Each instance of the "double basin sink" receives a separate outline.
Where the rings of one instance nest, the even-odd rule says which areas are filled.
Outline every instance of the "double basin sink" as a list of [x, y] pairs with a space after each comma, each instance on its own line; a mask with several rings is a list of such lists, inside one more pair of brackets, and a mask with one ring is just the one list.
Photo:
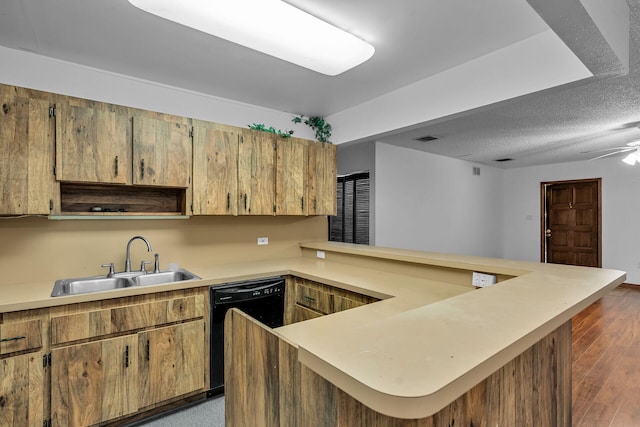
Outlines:
[[131, 287], [154, 285], [200, 279], [201, 278], [184, 269], [148, 272], [138, 272], [116, 273], [112, 277], [100, 276], [59, 280], [55, 282], [51, 297], [106, 291]]

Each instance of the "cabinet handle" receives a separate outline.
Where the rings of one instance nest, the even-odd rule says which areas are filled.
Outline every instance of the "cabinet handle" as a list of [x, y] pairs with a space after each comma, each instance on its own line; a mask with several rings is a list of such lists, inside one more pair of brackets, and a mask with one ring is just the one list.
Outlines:
[[227, 196], [227, 210], [230, 210], [230, 194], [228, 191]]
[[17, 337], [7, 338], [0, 339], [0, 343], [2, 342], [6, 342], [17, 341], [22, 339], [26, 339], [26, 336], [15, 336]]
[[144, 179], [145, 167], [144, 163], [144, 159], [141, 159], [141, 164], [140, 169], [141, 179]]
[[302, 195], [301, 200], [301, 209], [304, 210], [304, 198]]
[[128, 344], [125, 348], [125, 368], [128, 368], [129, 366], [129, 348]]
[[150, 359], [150, 342], [151, 341], [147, 340], [146, 345], [146, 360], [149, 361]]
[[316, 301], [316, 298], [308, 296], [309, 295], [304, 295], [304, 298], [309, 301]]
[[118, 156], [115, 156], [115, 176], [117, 177], [119, 173]]

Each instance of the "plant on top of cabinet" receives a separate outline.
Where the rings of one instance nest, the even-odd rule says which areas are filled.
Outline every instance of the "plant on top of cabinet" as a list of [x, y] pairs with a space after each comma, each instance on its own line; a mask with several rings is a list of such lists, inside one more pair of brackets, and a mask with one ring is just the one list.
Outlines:
[[303, 115], [295, 117], [291, 120], [296, 124], [302, 122], [307, 125], [313, 130], [314, 130], [317, 141], [322, 142], [330, 143], [329, 139], [331, 136], [332, 126], [321, 117], [315, 116], [309, 117], [305, 119]]

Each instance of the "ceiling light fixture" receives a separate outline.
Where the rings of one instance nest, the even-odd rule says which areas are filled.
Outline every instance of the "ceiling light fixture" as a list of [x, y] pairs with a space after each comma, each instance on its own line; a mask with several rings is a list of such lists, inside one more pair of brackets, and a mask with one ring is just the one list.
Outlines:
[[338, 75], [368, 60], [373, 54], [375, 50], [373, 46], [357, 37], [280, 0], [139, 0], [127, 0], [134, 6], [147, 12], [232, 42], [330, 76]]

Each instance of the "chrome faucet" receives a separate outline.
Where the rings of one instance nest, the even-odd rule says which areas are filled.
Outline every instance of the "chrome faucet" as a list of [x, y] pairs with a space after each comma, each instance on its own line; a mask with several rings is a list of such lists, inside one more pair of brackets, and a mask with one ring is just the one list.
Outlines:
[[138, 239], [142, 240], [146, 243], [148, 251], [148, 252], [152, 252], [152, 248], [148, 240], [142, 236], [138, 235], [133, 237], [128, 241], [126, 250], [125, 271], [126, 272], [130, 272], [131, 270], [130, 249], [131, 244], [134, 240]]

